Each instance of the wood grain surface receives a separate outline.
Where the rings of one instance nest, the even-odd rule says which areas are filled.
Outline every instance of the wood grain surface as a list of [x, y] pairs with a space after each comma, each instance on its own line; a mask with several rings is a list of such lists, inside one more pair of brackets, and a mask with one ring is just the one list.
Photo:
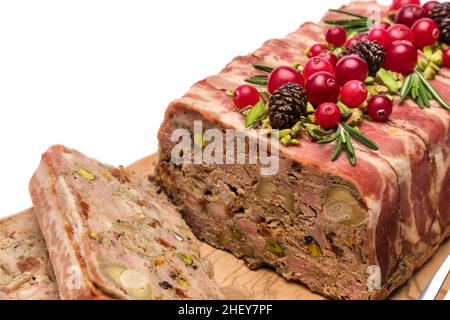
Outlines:
[[[308, 288], [299, 283], [287, 281], [272, 270], [265, 268], [254, 271], [247, 268], [242, 260], [236, 258], [231, 254], [222, 250], [218, 250], [204, 243], [201, 245], [201, 253], [203, 258], [207, 259], [213, 264], [215, 279], [228, 299], [299, 299], [310, 300], [325, 299], [325, 298], [308, 290]], [[426, 287], [429, 282], [450, 252], [450, 239], [447, 239], [432, 258], [420, 269], [416, 271], [412, 278], [403, 286], [391, 295], [391, 299], [415, 300], [419, 298], [420, 294]], [[142, 173], [149, 174], [153, 173], [155, 156], [150, 156], [128, 166], [131, 170]], [[448, 280], [442, 288], [438, 298], [442, 298], [450, 288], [450, 279], [446, 279]]]

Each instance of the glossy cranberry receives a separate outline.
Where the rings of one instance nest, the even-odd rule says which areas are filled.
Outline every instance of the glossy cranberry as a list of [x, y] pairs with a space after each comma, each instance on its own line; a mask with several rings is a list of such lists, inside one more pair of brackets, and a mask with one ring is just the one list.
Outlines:
[[335, 25], [337, 26], [332, 26], [327, 30], [326, 35], [326, 41], [330, 44], [337, 47], [341, 46], [345, 44], [347, 37], [347, 33], [346, 31], [343, 27]]
[[335, 69], [338, 82], [342, 85], [351, 80], [355, 80], [364, 81], [368, 75], [368, 66], [365, 60], [361, 59], [358, 55], [350, 55], [349, 56], [345, 56], [339, 60], [337, 64]]
[[317, 56], [326, 59], [327, 61], [331, 63], [334, 68], [338, 60], [336, 55], [332, 52], [328, 50], [324, 50]]
[[418, 57], [418, 53], [416, 47], [409, 42], [405, 41], [394, 41], [392, 45], [385, 51], [385, 60], [384, 67], [389, 70], [402, 73], [402, 74], [407, 75], [411, 73], [415, 69], [417, 62]]
[[437, 1], [428, 1], [422, 6], [425, 11], [426, 16], [429, 17], [431, 16], [432, 9], [435, 8], [433, 7], [439, 4], [439, 2]]
[[387, 30], [391, 25], [390, 23], [383, 21], [378, 21], [374, 23], [373, 23], [371, 28], [374, 29], [385, 29]]
[[382, 122], [387, 121], [393, 109], [393, 104], [391, 100], [387, 96], [383, 95], [375, 95], [368, 101], [367, 111], [370, 117], [375, 121]]
[[412, 43], [414, 43], [414, 35], [411, 29], [404, 25], [400, 24], [396, 24], [388, 28], [388, 32], [393, 42], [394, 41], [399, 40], [408, 41]]
[[288, 82], [292, 82], [297, 84], [303, 87], [305, 83], [304, 77], [302, 75], [298, 70], [290, 66], [281, 66], [276, 68], [269, 74], [267, 83], [267, 87], [268, 91], [272, 94], [279, 88], [284, 84]]
[[443, 51], [443, 66], [447, 68], [450, 68], [450, 48], [447, 48], [447, 49]]
[[325, 129], [329, 129], [335, 127], [339, 124], [341, 117], [341, 112], [339, 107], [334, 103], [327, 102], [320, 105], [317, 109], [315, 113], [315, 118], [317, 122], [321, 127]]
[[414, 35], [414, 43], [416, 47], [421, 48], [435, 44], [438, 41], [440, 32], [438, 26], [432, 19], [428, 18], [422, 18], [415, 22], [411, 29]]
[[323, 71], [327, 72], [333, 75], [335, 74], [334, 68], [332, 64], [327, 60], [326, 59], [319, 56], [318, 56], [311, 58], [305, 63], [303, 71], [303, 75], [305, 79], [307, 79], [312, 75], [318, 72]]
[[368, 40], [377, 42], [379, 44], [385, 49], [392, 43], [391, 37], [389, 35], [388, 31], [384, 29], [378, 29], [371, 29], [368, 35]]
[[320, 54], [323, 50], [327, 50], [327, 47], [322, 44], [318, 43], [311, 46], [308, 51], [308, 56], [309, 58], [314, 57]]
[[345, 83], [341, 90], [340, 98], [345, 105], [351, 108], [356, 108], [363, 104], [366, 100], [368, 95], [368, 91], [365, 84], [358, 80], [352, 80], [346, 83]]
[[395, 18], [395, 23], [398, 24], [403, 24], [407, 26], [407, 27], [411, 27], [416, 21], [424, 17], [425, 17], [425, 11], [420, 5], [414, 4], [416, 5], [407, 5], [402, 7], [398, 10], [396, 15]]
[[252, 85], [246, 84], [239, 86], [235, 91], [233, 95], [233, 101], [236, 107], [241, 108], [254, 105], [260, 100], [260, 96], [256, 87]]
[[357, 43], [362, 41], [356, 37], [353, 37], [351, 38], [345, 43], [345, 47], [347, 48], [351, 46], [356, 44]]
[[391, 5], [389, 9], [389, 11], [395, 11], [406, 5], [413, 4], [420, 5], [420, 0], [394, 0]]
[[337, 82], [335, 77], [331, 74], [327, 72], [318, 72], [309, 77], [306, 83], [306, 89], [308, 100], [316, 107], [320, 105], [325, 102], [337, 102], [339, 96], [340, 90], [339, 84]]

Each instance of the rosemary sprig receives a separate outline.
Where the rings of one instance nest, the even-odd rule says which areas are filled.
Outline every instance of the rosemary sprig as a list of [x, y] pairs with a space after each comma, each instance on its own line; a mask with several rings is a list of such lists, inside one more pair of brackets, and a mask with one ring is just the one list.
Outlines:
[[261, 85], [267, 85], [268, 74], [269, 73], [273, 70], [273, 68], [268, 66], [256, 64], [253, 64], [253, 67], [258, 70], [261, 71], [266, 72], [267, 74], [260, 74], [254, 75], [244, 80], [244, 81], [252, 84]]
[[443, 107], [448, 110], [450, 110], [450, 106], [445, 100], [435, 89], [427, 79], [417, 70], [416, 70], [408, 76], [405, 81], [400, 92], [400, 102], [404, 101], [408, 96], [412, 98], [418, 104], [420, 108], [427, 108], [431, 106], [430, 101], [435, 100]]
[[328, 144], [337, 141], [335, 150], [332, 156], [332, 161], [335, 161], [339, 158], [343, 151], [345, 151], [351, 164], [354, 166], [356, 165], [356, 156], [352, 141], [352, 137], [361, 143], [368, 148], [372, 150], [378, 150], [376, 143], [370, 140], [357, 129], [348, 125], [344, 122], [341, 122], [333, 135], [330, 137], [317, 141], [318, 144]]
[[363, 32], [369, 30], [369, 26], [372, 20], [365, 16], [357, 14], [347, 11], [335, 9], [331, 9], [328, 11], [344, 14], [355, 18], [353, 19], [334, 19], [326, 20], [325, 23], [332, 25], [337, 25], [341, 26], [349, 32], [354, 32], [358, 33]]

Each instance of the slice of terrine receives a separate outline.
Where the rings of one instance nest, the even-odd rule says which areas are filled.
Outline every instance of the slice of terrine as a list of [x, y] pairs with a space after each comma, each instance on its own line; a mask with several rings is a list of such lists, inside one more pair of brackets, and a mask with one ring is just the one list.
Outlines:
[[[252, 54], [237, 57], [219, 73], [195, 84], [186, 95], [169, 105], [159, 133], [160, 149], [156, 171], [164, 189], [183, 209], [183, 216], [198, 237], [217, 247], [226, 249], [243, 258], [252, 269], [269, 264], [286, 278], [303, 282], [311, 289], [333, 298], [346, 299], [378, 299], [386, 297], [409, 278], [434, 252], [450, 232], [450, 112], [434, 104], [422, 110], [410, 99], [400, 105], [397, 98], [390, 120], [384, 123], [365, 121], [358, 129], [378, 145], [378, 151], [370, 150], [355, 142], [356, 165], [352, 166], [343, 154], [335, 163], [329, 160], [335, 149], [334, 145], [322, 145], [306, 140], [288, 147], [273, 142], [256, 130], [246, 130], [245, 117], [234, 107], [232, 99], [227, 93], [255, 74], [254, 64], [276, 67], [306, 62], [305, 49], [316, 43], [324, 42], [325, 24], [306, 23], [283, 39], [270, 40]], [[248, 151], [253, 144], [261, 145], [261, 139], [273, 155], [279, 154], [279, 170], [271, 176], [263, 175], [261, 169], [263, 164], [255, 162]], [[346, 6], [345, 10], [358, 14], [367, 14], [368, 7], [385, 15], [387, 10], [375, 2], [359, 1]], [[442, 71], [432, 82], [446, 100], [450, 100], [448, 72]], [[222, 142], [234, 133], [244, 133], [248, 143], [238, 148], [237, 138], [219, 152]], [[332, 12], [326, 19], [342, 19], [346, 17]], [[189, 149], [179, 147], [189, 140]]]
[[118, 168], [103, 164], [80, 153], [62, 146], [52, 146], [42, 157], [41, 163], [30, 182], [30, 192], [38, 221], [46, 242], [55, 273], [61, 299], [217, 299], [222, 297], [217, 285], [213, 280], [210, 265], [200, 259], [198, 242], [174, 207], [159, 194], [156, 187], [147, 179], [133, 174], [120, 167]]
[[0, 220], [0, 300], [54, 300], [59, 299], [59, 296], [53, 271], [48, 254], [46, 245], [41, 233], [33, 211], [34, 210], [30, 209], [17, 215]]

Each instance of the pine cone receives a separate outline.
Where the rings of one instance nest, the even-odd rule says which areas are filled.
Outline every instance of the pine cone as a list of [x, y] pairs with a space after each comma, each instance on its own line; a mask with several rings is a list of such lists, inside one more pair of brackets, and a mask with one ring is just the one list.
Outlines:
[[368, 63], [369, 71], [369, 76], [375, 76], [379, 69], [383, 66], [385, 59], [385, 54], [384, 50], [382, 46], [376, 42], [372, 41], [362, 41], [350, 46], [343, 52], [343, 56], [355, 54], [359, 56]]
[[300, 116], [304, 115], [306, 111], [307, 99], [305, 90], [297, 84], [293, 83], [286, 83], [277, 90], [271, 97], [269, 101], [269, 113], [271, 126], [275, 129], [284, 129], [289, 128], [299, 121]]
[[450, 2], [444, 2], [437, 5], [433, 7], [431, 14], [431, 18], [437, 23], [440, 29], [440, 41], [447, 44], [450, 44]]

